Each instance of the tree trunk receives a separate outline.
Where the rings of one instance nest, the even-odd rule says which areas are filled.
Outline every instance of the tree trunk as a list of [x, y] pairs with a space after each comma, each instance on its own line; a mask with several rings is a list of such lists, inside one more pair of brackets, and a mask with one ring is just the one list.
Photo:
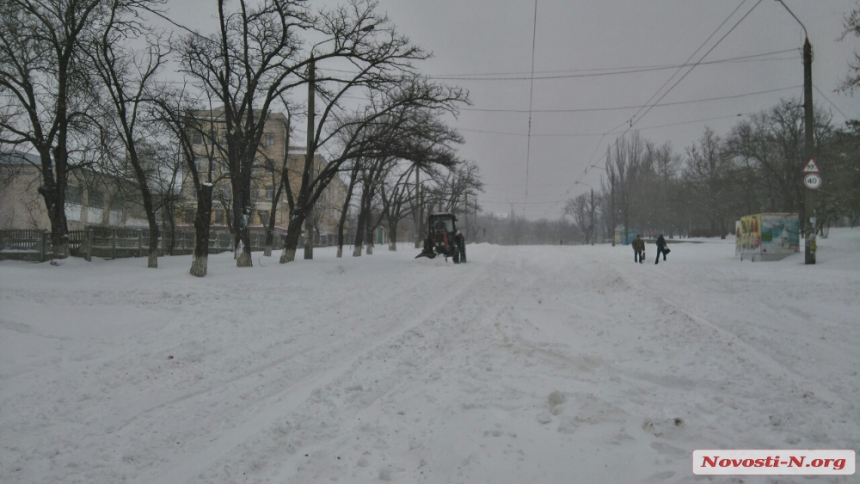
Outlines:
[[345, 223], [349, 213], [349, 207], [357, 178], [359, 163], [357, 159], [351, 172], [350, 181], [342, 208], [340, 219], [338, 225], [337, 257], [341, 259], [344, 242], [344, 233]]
[[190, 271], [191, 274], [198, 277], [203, 277], [207, 274], [208, 262], [208, 244], [210, 229], [210, 221], [212, 205], [212, 192], [214, 188], [212, 185], [201, 184], [197, 197], [197, 210], [194, 220], [195, 234], [192, 263]]
[[[234, 211], [236, 223], [236, 233], [234, 237], [235, 246], [237, 251], [241, 248], [241, 252], [236, 255], [236, 267], [252, 267], [251, 247], [249, 226], [248, 222], [249, 214], [244, 213], [245, 211], [234, 205]], [[246, 207], [246, 210], [250, 209]]]
[[359, 212], [356, 230], [353, 254], [354, 257], [361, 257], [361, 250], [364, 242], [365, 230], [365, 226], [367, 222], [367, 216], [363, 207], [363, 205]]
[[172, 206], [174, 202], [169, 202], [162, 207], [164, 221], [167, 223], [167, 231], [169, 235], [168, 240], [168, 250], [167, 252], [170, 256], [174, 255], [176, 232], [175, 210]]
[[314, 231], [313, 214], [310, 214], [305, 221], [305, 226], [306, 234], [304, 250], [304, 259], [309, 260], [313, 260], [314, 235], [315, 235]]
[[51, 238], [53, 250], [53, 259], [64, 259], [69, 256], [68, 241], [68, 227], [64, 209], [66, 184], [65, 165], [61, 165], [60, 161], [56, 161], [57, 180], [54, 176], [54, 171], [51, 167], [50, 156], [47, 152], [39, 152], [42, 159], [41, 173], [42, 177], [42, 185], [38, 190], [43, 197], [46, 206], [51, 227]]
[[269, 257], [271, 256], [273, 246], [274, 238], [274, 231], [276, 208], [274, 202], [266, 228], [265, 241], [264, 256]]
[[368, 207], [367, 216], [367, 221], [365, 225], [367, 233], [366, 238], [366, 255], [373, 255], [374, 237], [374, 228], [371, 223], [372, 215]]
[[397, 222], [390, 222], [389, 225], [389, 251], [397, 251]]
[[282, 264], [295, 261], [296, 252], [299, 238], [301, 234], [301, 227], [304, 221], [304, 217], [297, 215], [291, 217], [288, 226], [283, 249], [279, 262]]

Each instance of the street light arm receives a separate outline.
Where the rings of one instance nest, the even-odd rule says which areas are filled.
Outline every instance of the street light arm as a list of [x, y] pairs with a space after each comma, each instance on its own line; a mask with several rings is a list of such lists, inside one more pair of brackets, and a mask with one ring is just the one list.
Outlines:
[[807, 30], [805, 26], [799, 19], [783, 1], [784, 0], [775, 0], [778, 2], [787, 10], [796, 21], [800, 24], [804, 31], [804, 34], [808, 42], [808, 34]]

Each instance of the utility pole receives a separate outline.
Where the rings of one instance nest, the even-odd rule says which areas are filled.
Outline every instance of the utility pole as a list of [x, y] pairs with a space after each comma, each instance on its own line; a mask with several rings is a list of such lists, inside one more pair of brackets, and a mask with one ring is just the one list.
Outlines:
[[[807, 28], [782, 0], [777, 0], [803, 28], [805, 37], [803, 49], [804, 83], [804, 153], [803, 166], [812, 161], [814, 154], [814, 117], [812, 91], [813, 87], [812, 82], [812, 47], [809, 41]], [[815, 205], [814, 189], [807, 186], [804, 190], [804, 201], [800, 224], [805, 237], [805, 264], [816, 264]]]
[[[308, 122], [307, 133], [306, 166], [311, 168], [304, 171], [309, 175], [313, 173], [314, 153], [314, 145], [315, 129], [314, 125], [315, 79], [315, 60], [311, 56], [308, 69]], [[313, 232], [314, 228], [313, 217], [313, 207], [311, 207], [305, 222], [305, 228], [306, 234], [304, 248], [304, 259], [313, 259]]]
[[421, 188], [419, 180], [420, 169], [416, 164], [415, 169], [415, 202], [413, 217], [415, 224], [415, 248], [422, 248], [423, 246], [424, 235], [423, 230], [424, 226], [423, 205], [421, 197]]
[[[805, 127], [804, 146], [805, 155], [804, 164], [813, 159], [814, 143], [813, 135], [814, 123], [812, 92], [812, 47], [807, 36], [803, 48], [804, 82], [804, 123]], [[815, 220], [816, 216], [815, 203], [815, 193], [812, 188], [804, 188], [805, 196], [804, 211], [805, 241], [805, 264], [816, 264], [816, 233]]]
[[594, 194], [594, 190], [592, 186], [591, 191], [591, 200], [590, 204], [591, 204], [590, 210], [591, 214], [591, 222], [590, 231], [591, 245], [593, 246], [595, 242], [596, 231], [595, 230], [595, 215]]
[[609, 172], [611, 189], [611, 222], [610, 220], [611, 227], [610, 234], [612, 247], [615, 247], [615, 182], [614, 171], [610, 170]]

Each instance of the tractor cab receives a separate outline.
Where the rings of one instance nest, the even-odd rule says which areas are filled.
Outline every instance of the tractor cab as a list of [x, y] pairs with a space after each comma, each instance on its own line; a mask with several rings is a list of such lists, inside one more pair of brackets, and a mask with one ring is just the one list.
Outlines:
[[431, 214], [428, 220], [428, 235], [424, 242], [424, 247], [422, 251], [416, 258], [423, 257], [434, 258], [438, 255], [442, 255], [446, 258], [451, 257], [455, 263], [466, 262], [465, 239], [462, 233], [456, 227], [457, 217], [450, 213]]

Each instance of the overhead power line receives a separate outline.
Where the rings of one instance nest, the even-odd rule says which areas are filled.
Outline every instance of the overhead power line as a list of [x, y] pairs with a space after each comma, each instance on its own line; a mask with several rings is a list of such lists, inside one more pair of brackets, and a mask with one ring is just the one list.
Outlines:
[[[684, 79], [699, 65], [702, 65], [705, 58], [732, 32], [753, 12], [762, 0], [758, 0], [749, 11], [745, 14], [709, 49], [695, 63], [691, 64], [685, 73], [660, 96], [660, 92], [685, 68], [679, 68], [649, 99], [631, 118], [606, 133], [606, 136], [627, 123], [627, 128], [619, 135], [624, 136], [628, 132], [657, 105]], [[709, 42], [748, 0], [742, 0], [738, 5], [688, 58], [683, 64], [688, 64]], [[601, 161], [591, 163], [603, 141], [604, 135], [600, 140], [597, 147], [583, 172], [571, 186], [572, 187], [581, 181], [588, 172], [588, 168], [595, 165]], [[659, 98], [651, 104], [651, 103], [659, 94]], [[601, 158], [605, 159], [606, 155]]]
[[733, 25], [731, 29], [727, 32], [701, 57], [699, 62], [690, 67], [690, 69], [682, 76], [661, 96], [655, 101], [654, 105], [650, 106], [641, 116], [631, 122], [630, 127], [631, 129], [641, 119], [648, 114], [648, 112], [670, 93], [684, 78], [691, 73], [696, 66], [700, 64], [701, 60], [705, 58], [711, 52], [732, 32], [742, 23], [763, 0], [758, 0], [754, 6], [742, 17]]
[[[651, 66], [620, 68], [605, 68], [608, 72], [595, 72], [580, 74], [568, 74], [510, 77], [474, 77], [478, 76], [489, 76], [493, 74], [455, 74], [442, 76], [438, 75], [431, 75], [430, 77], [437, 80], [468, 81], [516, 81], [551, 80], [581, 78], [597, 77], [643, 73], [644, 72], [653, 72], [672, 69], [681, 69], [701, 65], [713, 65], [738, 62], [776, 60], [794, 60], [794, 58], [760, 59], [764, 57], [792, 52], [797, 49], [782, 50], [759, 54], [743, 56], [690, 64], [688, 61], [682, 64], [673, 65]], [[569, 72], [567, 71], [545, 71], [549, 72]]]
[[[720, 120], [733, 118], [737, 118], [740, 114], [729, 115], [691, 120], [673, 123], [643, 127], [637, 128], [641, 130], [656, 129], [660, 128], [694, 124], [710, 121]], [[622, 133], [620, 131], [615, 132], [601, 133], [564, 133], [542, 134], [532, 134], [533, 137], [585, 137], [604, 136], [610, 134]], [[457, 127], [458, 131], [470, 132], [511, 136], [519, 136], [524, 137], [528, 134], [520, 133], [482, 130], [462, 128]]]
[[[526, 162], [525, 191], [524, 206], [528, 201], [528, 193], [530, 154], [530, 148], [532, 121], [533, 90], [534, 80], [534, 67], [536, 40], [537, 10], [537, 0], [534, 0], [533, 40], [532, 44], [531, 67], [531, 76], [529, 98], [529, 111], [528, 128]], [[522, 214], [525, 215], [525, 206]]]
[[[731, 99], [765, 94], [782, 91], [797, 89], [800, 85], [791, 86], [760, 91], [724, 96], [696, 99], [649, 105], [650, 104], [625, 106], [596, 108], [549, 109], [534, 109], [530, 112], [537, 113], [560, 113], [593, 112], [623, 110], [672, 106], [703, 102]], [[505, 109], [465, 108], [460, 108], [460, 111], [483, 112], [497, 112], [526, 113], [531, 111], [525, 110]]]

